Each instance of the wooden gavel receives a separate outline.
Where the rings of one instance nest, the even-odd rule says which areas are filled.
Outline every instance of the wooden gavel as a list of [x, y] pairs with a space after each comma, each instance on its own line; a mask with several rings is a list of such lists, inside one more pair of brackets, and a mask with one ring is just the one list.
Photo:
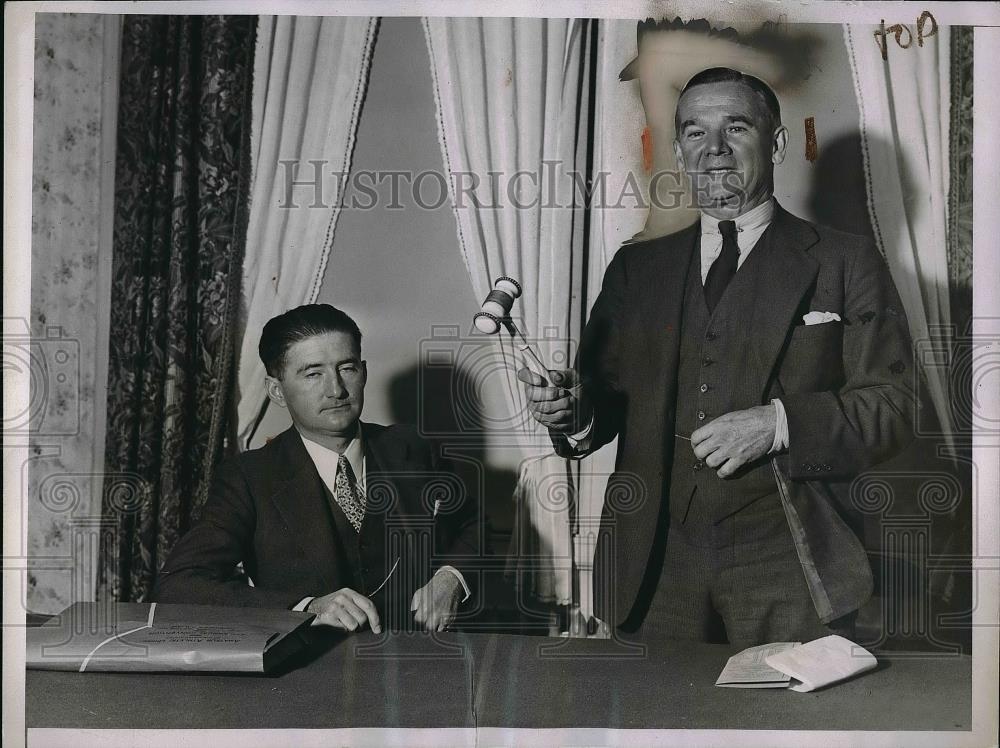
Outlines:
[[535, 348], [527, 339], [511, 318], [510, 313], [515, 300], [522, 295], [522, 288], [516, 280], [503, 275], [495, 281], [494, 286], [481, 306], [481, 310], [474, 317], [474, 325], [480, 332], [490, 335], [497, 334], [502, 324], [511, 335], [515, 346], [521, 351], [526, 366], [547, 381], [550, 376], [548, 370]]

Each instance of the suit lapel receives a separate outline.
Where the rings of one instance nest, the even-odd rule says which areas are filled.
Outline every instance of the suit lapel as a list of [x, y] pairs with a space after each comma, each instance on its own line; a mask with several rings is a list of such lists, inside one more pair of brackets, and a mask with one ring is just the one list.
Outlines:
[[646, 284], [640, 298], [650, 300], [640, 319], [648, 322], [650, 338], [647, 350], [649, 357], [649, 371], [659, 373], [650, 379], [651, 395], [669, 398], [675, 388], [680, 344], [681, 320], [686, 280], [690, 266], [699, 244], [699, 222], [680, 232], [669, 242], [660, 239], [662, 250], [656, 254], [653, 267], [642, 280]]
[[317, 573], [327, 587], [332, 587], [333, 579], [331, 572], [337, 562], [334, 535], [336, 531], [329, 520], [330, 516], [320, 477], [297, 431], [292, 427], [278, 437], [281, 441], [280, 457], [282, 462], [278, 467], [281, 476], [276, 482], [271, 499], [284, 520], [290, 532], [297, 540], [307, 557], [314, 563]]
[[385, 524], [387, 517], [397, 513], [400, 498], [398, 494], [401, 485], [405, 484], [405, 467], [399, 463], [399, 456], [391, 445], [386, 445], [384, 437], [385, 429], [381, 426], [363, 423], [366, 467], [366, 484], [365, 488], [367, 507], [362, 533], [367, 541], [379, 544], [384, 544]]
[[791, 328], [795, 322], [795, 315], [805, 294], [814, 282], [819, 270], [819, 263], [805, 252], [818, 241], [819, 237], [809, 224], [794, 217], [777, 204], [765, 250], [759, 257], [757, 290], [749, 329], [756, 340], [755, 350], [757, 354], [756, 366], [761, 398], [765, 394], [775, 364]]

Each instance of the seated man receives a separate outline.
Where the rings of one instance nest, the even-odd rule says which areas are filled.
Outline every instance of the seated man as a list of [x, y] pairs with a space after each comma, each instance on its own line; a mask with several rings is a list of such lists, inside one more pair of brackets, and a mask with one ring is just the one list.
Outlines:
[[[419, 627], [440, 631], [452, 621], [460, 604], [470, 596], [469, 581], [454, 565], [440, 565], [432, 576], [430, 562], [477, 555], [478, 512], [472, 500], [456, 494], [435, 502], [431, 482], [442, 474], [433, 450], [412, 428], [361, 423], [367, 368], [361, 357], [361, 331], [346, 313], [327, 304], [300, 306], [270, 320], [264, 327], [258, 350], [267, 372], [267, 393], [272, 402], [287, 409], [294, 425], [259, 449], [248, 451], [218, 466], [210, 495], [198, 521], [173, 549], [160, 574], [153, 598], [162, 602], [290, 608], [316, 613], [315, 622], [346, 630]], [[242, 562], [246, 577], [235, 571]]]

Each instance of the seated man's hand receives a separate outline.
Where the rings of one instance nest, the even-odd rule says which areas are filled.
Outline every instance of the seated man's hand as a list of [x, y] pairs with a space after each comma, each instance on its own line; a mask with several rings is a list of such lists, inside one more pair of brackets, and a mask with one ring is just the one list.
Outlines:
[[433, 575], [429, 582], [414, 593], [411, 603], [411, 607], [416, 623], [428, 631], [443, 631], [455, 617], [460, 602], [464, 594], [464, 589], [454, 574], [443, 572]]
[[361, 629], [367, 624], [374, 633], [381, 633], [381, 627], [378, 613], [375, 606], [370, 599], [349, 588], [344, 588], [327, 595], [315, 598], [305, 609], [317, 615], [311, 625], [326, 625], [352, 632]]
[[549, 372], [549, 381], [524, 367], [517, 371], [517, 378], [524, 383], [529, 412], [540, 424], [557, 433], [574, 434], [580, 431], [590, 423], [592, 414], [578, 379], [577, 371], [570, 369]]
[[694, 454], [717, 472], [719, 478], [726, 478], [732, 475], [741, 467], [767, 454], [773, 445], [776, 426], [776, 411], [772, 404], [729, 413], [713, 420], [693, 432], [691, 439]]

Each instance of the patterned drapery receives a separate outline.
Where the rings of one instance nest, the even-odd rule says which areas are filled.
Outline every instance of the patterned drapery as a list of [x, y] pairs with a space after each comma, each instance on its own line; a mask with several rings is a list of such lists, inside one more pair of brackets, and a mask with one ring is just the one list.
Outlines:
[[[32, 613], [56, 614], [78, 600], [93, 600], [97, 555], [90, 518], [100, 510], [103, 459], [106, 358], [109, 295], [103, 282], [110, 269], [110, 238], [101, 231], [113, 208], [113, 172], [103, 166], [115, 153], [102, 135], [114, 122], [120, 16], [76, 13], [40, 13], [35, 17], [34, 108], [32, 119], [32, 164], [30, 329], [26, 321], [4, 319], [4, 387], [9, 388], [10, 341], [31, 335], [31, 351], [42, 351], [48, 364], [37, 379], [32, 371], [30, 402], [41, 404], [30, 409], [31, 460], [27, 463], [27, 500], [18, 503], [19, 514], [10, 505], [3, 519], [15, 528], [27, 519], [27, 553], [30, 558], [72, 559], [73, 571], [69, 574], [64, 562], [34, 564], [26, 573], [26, 609]], [[18, 421], [4, 415], [5, 434], [15, 435]]]
[[[969, 365], [975, 350], [972, 334], [973, 243], [972, 238], [973, 206], [972, 182], [973, 102], [973, 26], [953, 26], [950, 30], [951, 49], [950, 64], [951, 89], [948, 212], [948, 266], [952, 324], [954, 329], [950, 367], [950, 404], [957, 437], [955, 447], [957, 471], [964, 496], [971, 497], [973, 488], [972, 454], [973, 414], [973, 366]], [[971, 559], [973, 501], [967, 500], [960, 503], [947, 518], [946, 538], [938, 552], [943, 556]], [[932, 591], [948, 603], [947, 611], [962, 614], [973, 607], [971, 573], [953, 570], [931, 579]]]
[[[949, 221], [948, 242], [949, 289], [952, 308], [952, 320], [958, 336], [966, 334], [972, 311], [972, 147], [973, 125], [973, 26], [952, 26], [951, 31], [951, 76]], [[955, 414], [960, 424], [968, 420], [968, 415]]]
[[105, 471], [135, 475], [134, 491], [104, 490], [99, 596], [112, 601], [143, 601], [152, 588], [157, 570], [205, 498], [212, 468], [222, 456], [232, 424], [233, 336], [245, 239], [250, 107], [256, 16], [127, 16], [123, 25], [116, 165], [112, 299]]

